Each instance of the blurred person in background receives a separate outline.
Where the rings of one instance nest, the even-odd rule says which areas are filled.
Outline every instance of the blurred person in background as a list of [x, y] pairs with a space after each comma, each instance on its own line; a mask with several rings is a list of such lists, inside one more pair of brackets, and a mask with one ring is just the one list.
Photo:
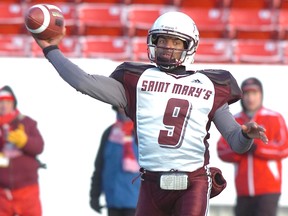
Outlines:
[[250, 121], [255, 121], [266, 129], [266, 134], [269, 141], [267, 144], [259, 139], [255, 139], [251, 148], [247, 153], [239, 154], [233, 152], [222, 136], [218, 142], [217, 147], [218, 155], [223, 161], [233, 163], [236, 171], [235, 182], [237, 197], [235, 212], [235, 216], [276, 216], [277, 212], [278, 204], [281, 193], [282, 175], [282, 160], [287, 156], [288, 152], [287, 127], [284, 119], [279, 112], [263, 107], [263, 90], [262, 83], [256, 78], [252, 77], [243, 81], [241, 87], [243, 94], [241, 101], [242, 111], [234, 116], [239, 124], [244, 124]]
[[0, 89], [0, 216], [42, 216], [42, 211], [38, 179], [38, 169], [40, 166], [37, 156], [43, 152], [44, 142], [40, 133], [37, 127], [37, 122], [31, 118], [21, 113], [17, 108], [17, 101], [14, 93], [10, 86], [5, 86]]
[[139, 175], [139, 165], [137, 161], [137, 146], [133, 128], [133, 122], [125, 114], [124, 109], [112, 106], [113, 110], [115, 110], [117, 114], [116, 122], [114, 123], [105, 130], [101, 138], [101, 142], [99, 148], [95, 162], [95, 169], [93, 173], [90, 194], [90, 205], [96, 212], [101, 213], [102, 206], [100, 204], [100, 195], [104, 193], [109, 216], [134, 216], [135, 214], [140, 185], [140, 181], [135, 181], [132, 185], [132, 180]]

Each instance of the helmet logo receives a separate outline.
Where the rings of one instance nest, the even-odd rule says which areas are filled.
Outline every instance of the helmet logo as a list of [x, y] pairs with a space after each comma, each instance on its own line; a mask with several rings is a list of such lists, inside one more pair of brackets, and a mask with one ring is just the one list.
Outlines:
[[168, 26], [162, 25], [161, 27], [164, 29], [170, 30], [174, 30], [178, 28], [176, 27]]

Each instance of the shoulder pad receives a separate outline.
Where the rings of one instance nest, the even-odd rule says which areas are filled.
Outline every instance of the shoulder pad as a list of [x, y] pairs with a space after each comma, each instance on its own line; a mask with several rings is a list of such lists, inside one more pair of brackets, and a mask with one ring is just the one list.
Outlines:
[[115, 71], [119, 70], [123, 70], [131, 72], [141, 73], [146, 70], [150, 68], [156, 67], [155, 65], [149, 64], [140, 63], [128, 62], [124, 62], [118, 66]]
[[218, 69], [203, 69], [205, 70], [200, 70], [196, 72], [202, 73], [209, 77], [213, 82], [219, 85], [229, 85], [231, 81], [231, 78], [234, 82], [234, 78], [230, 72], [226, 70]]

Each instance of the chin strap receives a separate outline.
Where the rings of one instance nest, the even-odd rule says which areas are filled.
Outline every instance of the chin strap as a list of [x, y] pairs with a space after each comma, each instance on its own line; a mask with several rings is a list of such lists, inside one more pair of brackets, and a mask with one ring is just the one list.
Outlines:
[[170, 72], [177, 67], [176, 65], [172, 66], [168, 66], [160, 65], [157, 64], [157, 65], [161, 71], [168, 72]]

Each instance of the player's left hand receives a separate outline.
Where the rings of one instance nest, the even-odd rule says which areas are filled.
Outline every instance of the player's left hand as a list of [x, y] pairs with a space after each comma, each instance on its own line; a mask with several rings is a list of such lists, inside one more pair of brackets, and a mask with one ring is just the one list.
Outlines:
[[264, 143], [268, 143], [268, 139], [265, 133], [266, 131], [266, 129], [259, 125], [255, 122], [249, 122], [241, 126], [242, 130], [242, 131], [247, 134], [247, 136], [251, 138], [252, 139], [261, 139]]

